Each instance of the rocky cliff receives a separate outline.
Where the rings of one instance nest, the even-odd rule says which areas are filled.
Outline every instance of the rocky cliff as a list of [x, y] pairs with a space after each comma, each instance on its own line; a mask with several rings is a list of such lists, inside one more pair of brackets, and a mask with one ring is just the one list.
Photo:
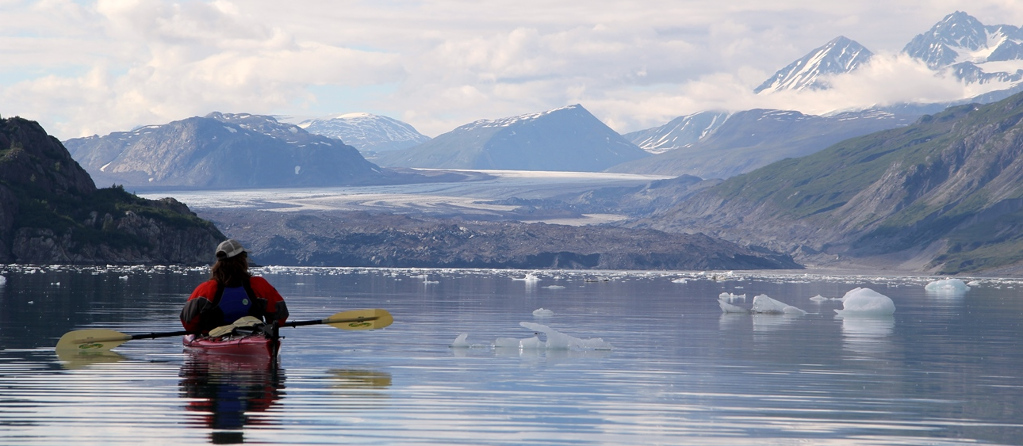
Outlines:
[[231, 237], [242, 241], [251, 252], [254, 260], [263, 264], [318, 266], [511, 268], [698, 270], [800, 268], [790, 257], [767, 251], [748, 248], [699, 234], [670, 234], [659, 231], [590, 226], [582, 227], [535, 223], [446, 220], [399, 215], [350, 212], [270, 212], [242, 209], [203, 209], [202, 215], [216, 222]]
[[170, 198], [156, 201], [143, 199], [126, 192], [120, 187], [97, 189], [93, 181], [56, 138], [48, 135], [38, 123], [15, 117], [0, 120], [0, 262], [47, 264], [208, 264], [216, 246], [224, 237], [211, 223], [201, 220], [184, 205]]

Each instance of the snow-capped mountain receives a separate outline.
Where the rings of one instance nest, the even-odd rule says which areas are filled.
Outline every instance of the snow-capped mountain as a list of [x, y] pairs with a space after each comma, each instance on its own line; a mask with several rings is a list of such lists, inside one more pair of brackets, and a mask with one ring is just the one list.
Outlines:
[[689, 147], [709, 135], [724, 123], [730, 114], [722, 111], [706, 111], [676, 118], [662, 126], [629, 133], [622, 135], [628, 140], [650, 153], [657, 154], [680, 148]]
[[827, 81], [826, 76], [851, 72], [869, 60], [873, 54], [860, 44], [843, 36], [839, 36], [826, 44], [816, 49], [777, 72], [753, 91], [756, 93], [786, 90], [801, 90], [808, 89], [815, 90], [826, 89], [830, 86]]
[[365, 153], [405, 149], [428, 141], [430, 138], [420, 133], [412, 126], [404, 122], [388, 117], [365, 113], [351, 113], [329, 118], [303, 120], [297, 125], [311, 133], [339, 139]]
[[335, 139], [309, 133], [295, 125], [282, 123], [269, 116], [245, 114], [227, 114], [215, 112], [203, 117], [194, 117], [161, 125], [146, 126], [127, 132], [116, 132], [108, 135], [73, 139], [63, 142], [71, 155], [99, 184], [120, 184], [133, 189], [182, 187], [193, 188], [233, 188], [315, 186], [332, 186], [366, 182], [379, 183], [391, 174], [364, 159], [357, 150]]
[[916, 36], [904, 47], [903, 52], [926, 63], [931, 68], [937, 70], [949, 70], [957, 77], [969, 83], [982, 83], [994, 81], [1017, 82], [1023, 79], [1023, 31], [1018, 27], [1010, 25], [997, 25], [987, 26], [965, 12], [958, 11], [948, 15], [925, 33]]
[[579, 104], [547, 111], [493, 120], [479, 120], [459, 127], [413, 148], [382, 153], [372, 160], [382, 166], [465, 169], [493, 169], [559, 171], [600, 171], [616, 164], [641, 158], [650, 155], [627, 140], [596, 118]]

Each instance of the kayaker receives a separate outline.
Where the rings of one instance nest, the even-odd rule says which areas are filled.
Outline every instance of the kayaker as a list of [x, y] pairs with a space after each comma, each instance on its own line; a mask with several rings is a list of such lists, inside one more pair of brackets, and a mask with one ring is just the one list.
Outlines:
[[211, 270], [210, 280], [198, 285], [192, 293], [181, 312], [180, 319], [185, 329], [191, 332], [204, 334], [217, 327], [230, 324], [245, 316], [253, 316], [267, 323], [271, 323], [275, 320], [282, 324], [287, 320], [289, 313], [284, 299], [267, 280], [249, 273], [247, 252], [239, 242], [231, 238], [218, 245], [215, 253], [216, 261]]

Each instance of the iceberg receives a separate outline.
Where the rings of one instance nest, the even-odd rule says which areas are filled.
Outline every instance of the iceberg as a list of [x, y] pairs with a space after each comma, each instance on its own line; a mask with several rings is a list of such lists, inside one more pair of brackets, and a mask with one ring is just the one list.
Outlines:
[[719, 299], [718, 303], [723, 313], [749, 313], [749, 311], [743, 308], [733, 304], [729, 303], [722, 299]]
[[542, 308], [538, 308], [540, 309], [537, 309], [532, 312], [533, 316], [539, 318], [548, 317], [552, 317], [555, 313], [551, 310]]
[[924, 287], [926, 292], [939, 294], [955, 294], [964, 293], [972, 288], [959, 279], [945, 279], [943, 280], [937, 280], [929, 283]]
[[882, 316], [891, 316], [895, 311], [895, 306], [893, 302], [890, 298], [871, 289], [867, 288], [856, 288], [846, 293], [842, 298], [843, 310], [835, 310], [838, 315], [842, 317], [859, 316], [873, 317]]
[[798, 308], [781, 302], [771, 298], [766, 295], [761, 294], [754, 297], [753, 301], [753, 305], [750, 311], [751, 313], [760, 314], [786, 314], [805, 315], [807, 312]]
[[455, 341], [453, 341], [450, 347], [455, 348], [467, 348], [471, 347], [467, 340], [468, 333], [462, 333], [456, 337]]
[[[529, 322], [520, 322], [520, 326], [534, 331], [538, 333], [545, 333], [547, 340], [545, 343], [539, 343], [536, 348], [545, 348], [551, 350], [611, 350], [611, 345], [600, 338], [581, 339], [560, 332], [545, 325]], [[524, 343], [522, 348], [526, 348]]]

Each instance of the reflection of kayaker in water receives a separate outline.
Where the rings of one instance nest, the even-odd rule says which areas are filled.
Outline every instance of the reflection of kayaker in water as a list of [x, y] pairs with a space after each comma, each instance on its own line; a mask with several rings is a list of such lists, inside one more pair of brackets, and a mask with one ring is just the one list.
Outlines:
[[243, 432], [245, 427], [267, 424], [269, 419], [260, 415], [274, 405], [284, 394], [284, 372], [279, 368], [273, 367], [263, 358], [211, 356], [199, 354], [190, 354], [180, 373], [181, 396], [189, 399], [186, 409], [197, 414], [197, 425], [211, 429], [211, 442], [216, 444], [244, 443]]
[[180, 318], [185, 330], [196, 333], [207, 333], [213, 328], [230, 324], [245, 316], [253, 316], [268, 323], [275, 321], [282, 325], [290, 315], [284, 299], [270, 283], [263, 278], [251, 276], [248, 270], [248, 260], [246, 251], [239, 242], [229, 239], [218, 245], [216, 252], [216, 263], [212, 266], [210, 279], [195, 288], [181, 312]]

